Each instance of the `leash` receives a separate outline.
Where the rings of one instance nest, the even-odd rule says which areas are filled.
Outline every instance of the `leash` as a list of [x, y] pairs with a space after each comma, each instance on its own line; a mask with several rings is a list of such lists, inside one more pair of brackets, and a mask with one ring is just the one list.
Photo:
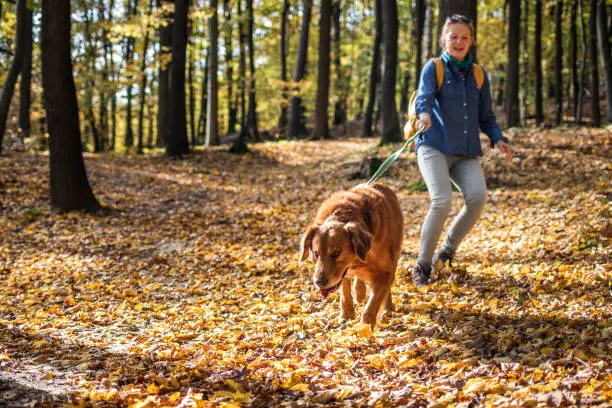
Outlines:
[[423, 127], [417, 131], [414, 136], [410, 137], [404, 144], [401, 148], [396, 151], [383, 162], [374, 174], [367, 183], [367, 185], [371, 184], [379, 179], [386, 171], [390, 167], [392, 163], [398, 159], [401, 154], [409, 144], [415, 140], [418, 136], [424, 132], [424, 127]]

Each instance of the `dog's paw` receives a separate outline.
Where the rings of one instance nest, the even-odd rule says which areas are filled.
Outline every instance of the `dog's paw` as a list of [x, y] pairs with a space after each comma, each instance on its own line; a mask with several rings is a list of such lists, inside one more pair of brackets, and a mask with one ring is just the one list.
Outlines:
[[354, 312], [342, 312], [339, 317], [339, 323], [342, 324], [355, 319], [355, 315]]

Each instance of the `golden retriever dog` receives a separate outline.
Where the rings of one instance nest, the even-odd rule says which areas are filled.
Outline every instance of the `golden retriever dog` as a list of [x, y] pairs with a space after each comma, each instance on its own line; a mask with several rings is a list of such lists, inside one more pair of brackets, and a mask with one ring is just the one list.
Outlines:
[[366, 297], [364, 282], [370, 287], [370, 295], [361, 317], [361, 322], [374, 326], [384, 304], [387, 311], [393, 311], [390, 291], [394, 280], [403, 238], [403, 218], [397, 195], [387, 186], [380, 183], [358, 185], [350, 190], [336, 193], [322, 203], [313, 221], [306, 229], [300, 243], [300, 260], [304, 261], [310, 256], [315, 265], [313, 280], [323, 298], [341, 288], [341, 319], [353, 319], [355, 315], [351, 284], [351, 277], [358, 278], [355, 287], [357, 301], [361, 303]]

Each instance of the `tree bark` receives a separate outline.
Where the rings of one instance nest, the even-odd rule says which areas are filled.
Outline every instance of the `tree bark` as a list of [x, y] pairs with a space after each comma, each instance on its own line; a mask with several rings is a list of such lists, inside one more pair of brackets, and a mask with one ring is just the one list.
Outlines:
[[226, 27], [225, 34], [225, 46], [226, 54], [225, 52], [226, 69], [227, 97], [228, 125], [227, 133], [231, 134], [236, 131], [237, 119], [237, 112], [234, 106], [233, 93], [234, 86], [233, 71], [233, 60], [232, 53], [233, 49], [232, 42], [233, 31], [231, 2], [228, 0], [224, 0], [224, 15]]
[[423, 64], [422, 50], [423, 38], [425, 19], [425, 15], [426, 7], [425, 0], [417, 0], [414, 2], [415, 6], [415, 16], [414, 37], [416, 53], [415, 62], [415, 78], [420, 78], [421, 71]]
[[336, 100], [334, 106], [333, 125], [340, 125], [346, 121], [346, 109], [345, 104], [346, 96], [346, 90], [349, 84], [343, 73], [341, 61], [341, 55], [342, 51], [341, 46], [341, 13], [342, 9], [341, 0], [336, 0], [332, 6], [332, 13], [334, 33], [333, 41], [334, 49], [334, 65], [336, 77], [335, 86], [335, 92]]
[[383, 31], [382, 10], [382, 0], [375, 0], [375, 35], [372, 54], [372, 59], [370, 69], [370, 79], [368, 95], [368, 100], [364, 117], [364, 126], [362, 136], [365, 137], [371, 137], [373, 134], [373, 116], [375, 104], [376, 104], [377, 88], [379, 80], [380, 64], [380, 49], [382, 42]]
[[397, 5], [396, 0], [383, 0], [382, 5], [383, 16], [384, 48], [384, 65], [381, 92], [381, 103], [382, 133], [381, 144], [397, 142], [402, 140], [402, 133], [400, 129], [395, 99], [396, 74], [396, 70], [398, 58], [397, 54], [398, 44], [398, 28]]
[[209, 20], [209, 37], [210, 41], [208, 57], [207, 113], [206, 136], [206, 146], [215, 146], [220, 144], [218, 129], [218, 80], [217, 76], [218, 62], [218, 27], [217, 0], [210, 0], [210, 6], [212, 14]]
[[[148, 78], [146, 69], [147, 67], [147, 56], [150, 36], [149, 29], [149, 24], [147, 23], [145, 30], [146, 30], [143, 44], [143, 50], [141, 60], [140, 73], [141, 77], [140, 88], [140, 95], [138, 121], [138, 130], [137, 153], [142, 155], [144, 144], [144, 115], [146, 100], [146, 93]], [[153, 0], [149, 0], [147, 7], [147, 16], [151, 15], [153, 4]]]
[[290, 138], [296, 138], [302, 136], [307, 135], [307, 130], [304, 122], [303, 115], [302, 101], [300, 93], [301, 82], [305, 76], [308, 52], [309, 32], [310, 23], [312, 11], [312, 0], [303, 0], [302, 22], [300, 32], [300, 37], [296, 62], [293, 80], [294, 86], [291, 101], [290, 112], [287, 136]]
[[612, 63], [610, 45], [610, 41], [608, 34], [607, 20], [608, 20], [605, 0], [599, 0], [597, 6], [597, 28], [599, 48], [604, 74], [604, 83], [607, 101], [607, 119], [608, 123], [612, 123]]
[[180, 158], [185, 154], [189, 152], [189, 144], [187, 136], [186, 109], [185, 93], [186, 59], [186, 48], [188, 37], [188, 22], [189, 0], [175, 0], [175, 15], [172, 36], [172, 52], [171, 81], [169, 115], [168, 119], [169, 123], [168, 139], [166, 149], [166, 154], [171, 157], [176, 157]]
[[50, 178], [51, 206], [61, 212], [76, 210], [84, 210], [88, 212], [97, 212], [102, 209], [91, 189], [87, 176], [82, 155], [77, 98], [73, 75], [70, 46], [70, 28], [71, 24], [70, 1], [42, 0], [41, 48], [43, 95], [46, 109], [50, 139]]
[[520, 0], [509, 0], [509, 9], [508, 54], [508, 62], [506, 88], [506, 93], [507, 99], [506, 103], [507, 127], [515, 127], [520, 125], [519, 106], [519, 81], [520, 37], [520, 19], [521, 7]]
[[589, 43], [590, 65], [591, 101], [591, 111], [592, 125], [596, 127], [601, 127], [601, 115], [599, 95], [598, 55], [597, 42], [597, 0], [591, 0], [589, 19]]
[[158, 8], [163, 7], [162, 17], [163, 19], [159, 29], [159, 37], [160, 41], [159, 56], [160, 64], [158, 72], [159, 83], [158, 88], [157, 130], [157, 147], [163, 147], [167, 145], [168, 141], [169, 124], [168, 119], [170, 95], [170, 70], [172, 63], [171, 51], [172, 47], [173, 15], [167, 10], [168, 6], [163, 3], [172, 3], [167, 0], [158, 0]]
[[[434, 23], [434, 19], [432, 1], [430, 0], [426, 0], [425, 3], [426, 6], [423, 39], [423, 61], [427, 61], [433, 57], [433, 47], [434, 35], [433, 31]], [[415, 88], [418, 87], [418, 82], [420, 78], [415, 79], [417, 82]]]
[[280, 60], [281, 70], [280, 74], [281, 86], [281, 98], [278, 124], [279, 132], [284, 133], [286, 132], [288, 123], [288, 77], [287, 72], [288, 36], [287, 32], [288, 20], [290, 9], [290, 5], [289, 0], [283, 0], [283, 7], [281, 17]]
[[[195, 51], [195, 45], [190, 41], [188, 42], [192, 45], [189, 48], [188, 80], [187, 78], [189, 93], [189, 125], [191, 140], [191, 144], [194, 149], [197, 144], [197, 140], [195, 118], [195, 103], [194, 88], [193, 71], [195, 63], [194, 55]], [[194, 32], [192, 28], [190, 31], [190, 35], [193, 35]]]
[[254, 58], [254, 39], [253, 35], [254, 25], [253, 4], [253, 0], [246, 0], [248, 19], [247, 28], [247, 34], [249, 62], [249, 105], [247, 117], [247, 123], [248, 135], [251, 141], [260, 142], [260, 136], [258, 128], [258, 122], [256, 96], [255, 64]]
[[200, 110], [198, 122], [198, 128], [197, 132], [199, 141], [204, 141], [206, 136], [206, 112], [207, 108], [208, 78], [208, 63], [209, 47], [206, 51], [204, 66], [203, 71], [203, 76], [200, 89]]
[[13, 95], [16, 82], [22, 68], [26, 52], [26, 27], [27, 9], [26, 0], [17, 0], [16, 7], [16, 16], [17, 18], [15, 36], [15, 55], [13, 61], [6, 78], [0, 97], [0, 155], [2, 152], [3, 141], [10, 104]]
[[578, 39], [576, 19], [577, 19], [578, 0], [572, 0], [570, 16], [570, 38], [571, 40], [570, 57], [569, 61], [571, 65], [570, 70], [572, 90], [572, 112], [577, 125], [578, 123], [578, 117], [577, 113], [578, 109], [578, 90], [579, 86], [578, 81], [578, 73], [577, 69], [578, 61]]
[[561, 124], [563, 112], [563, 102], [562, 98], [563, 84], [562, 72], [563, 66], [563, 51], [562, 44], [563, 46], [562, 37], [563, 34], [562, 29], [562, 10], [563, 0], [557, 0], [555, 8], [555, 65], [555, 96], [556, 112], [555, 123], [558, 127]]
[[329, 98], [330, 72], [330, 37], [331, 15], [331, 0], [321, 0], [321, 5], [319, 25], [318, 73], [316, 98], [315, 117], [313, 136], [314, 139], [327, 139], [330, 137], [329, 132], [328, 114]]
[[[124, 147], [129, 150], [134, 145], [134, 135], [132, 125], [132, 111], [133, 89], [133, 85], [131, 75], [128, 75], [127, 79], [128, 83], [126, 92], [127, 96], [126, 111], [126, 130], [124, 138]], [[135, 46], [135, 38], [131, 36], [126, 39], [125, 63], [129, 73], [129, 66], [132, 62], [134, 58]], [[127, 0], [126, 19], [129, 20], [137, 15], [138, 0]]]
[[535, 90], [535, 117], [537, 125], [539, 126], [544, 122], [543, 107], [542, 85], [543, 81], [542, 76], [542, 61], [541, 57], [542, 53], [541, 37], [542, 27], [542, 9], [541, 0], [535, 0], [535, 20], [534, 43], [534, 52]]
[[[109, 31], [105, 25], [102, 29], [103, 67], [101, 73], [101, 84], [99, 92], [99, 96], [100, 100], [98, 106], [98, 113], [100, 121], [100, 137], [102, 150], [106, 149], [108, 142], [109, 121], [108, 106], [109, 76], [110, 63], [109, 58], [112, 58], [112, 54], [110, 51]], [[107, 20], [105, 12], [105, 4], [104, 0], [99, 0], [98, 7], [98, 19], [100, 22]], [[112, 13], [113, 0], [111, 3], [109, 10], [109, 18]]]
[[587, 57], [587, 50], [588, 46], [587, 41], [587, 30], [584, 15], [584, 4], [583, 0], [579, 0], [580, 13], [579, 13], [581, 25], [581, 35], [582, 39], [581, 44], [582, 54], [580, 66], [578, 95], [578, 103], [576, 115], [576, 123], [582, 123], [582, 118], [584, 95], [584, 89], [585, 79], [584, 79]]
[[25, 138], [29, 138], [31, 125], [30, 117], [31, 99], [32, 58], [33, 38], [33, 12], [26, 6], [25, 33], [24, 42], [25, 53], [21, 71], [20, 90], [19, 130], [19, 136], [22, 142]]
[[86, 48], [86, 63], [88, 68], [85, 95], [86, 95], [85, 106], [85, 116], [92, 134], [94, 147], [94, 152], [100, 152], [103, 150], [94, 112], [93, 97], [96, 86], [95, 80], [96, 76], [96, 68], [97, 50], [93, 43], [92, 36], [90, 29], [91, 20], [90, 13], [91, 9], [85, 10], [85, 17], [84, 32]]

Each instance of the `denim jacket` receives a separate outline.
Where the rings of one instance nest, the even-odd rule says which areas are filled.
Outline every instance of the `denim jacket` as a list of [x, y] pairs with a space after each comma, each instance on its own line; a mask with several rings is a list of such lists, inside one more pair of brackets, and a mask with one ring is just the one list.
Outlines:
[[483, 156], [479, 135], [479, 128], [490, 138], [492, 148], [500, 140], [509, 141], [503, 136], [492, 108], [492, 101], [489, 81], [485, 70], [483, 87], [479, 90], [470, 65], [462, 75], [455, 63], [448, 63], [442, 59], [445, 68], [444, 81], [438, 93], [437, 88], [437, 79], [435, 62], [431, 60], [425, 64], [421, 75], [416, 102], [416, 114], [427, 113], [431, 115], [432, 126], [415, 140], [415, 151], [422, 144], [429, 145], [448, 155]]

